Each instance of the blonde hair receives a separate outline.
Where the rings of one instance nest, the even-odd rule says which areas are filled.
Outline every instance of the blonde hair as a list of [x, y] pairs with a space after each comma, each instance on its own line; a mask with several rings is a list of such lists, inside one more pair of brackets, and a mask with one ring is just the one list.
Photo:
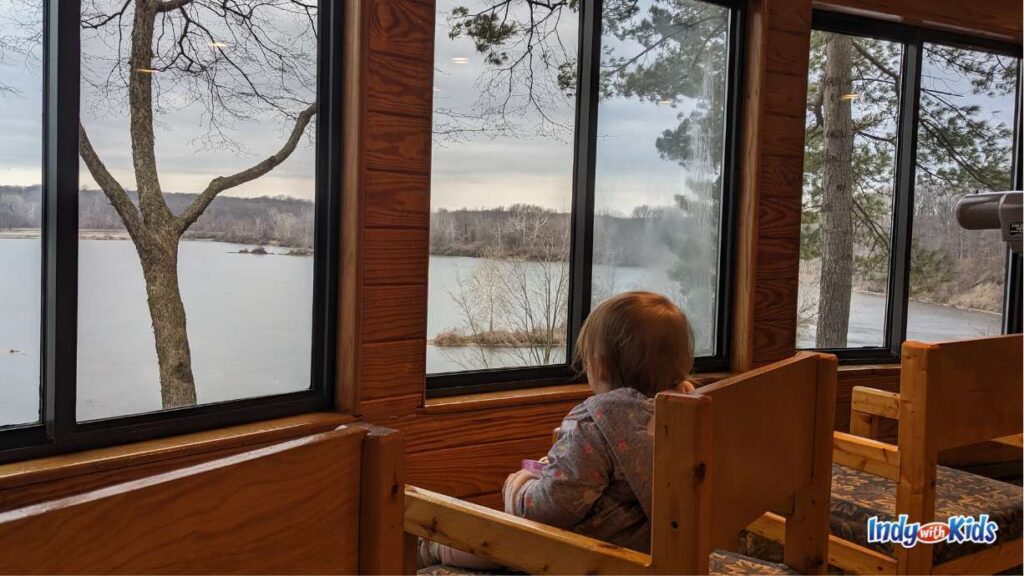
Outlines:
[[575, 359], [582, 371], [599, 360], [607, 373], [608, 383], [614, 388], [631, 387], [651, 397], [662, 391], [675, 388], [686, 380], [693, 368], [694, 360], [692, 329], [684, 313], [669, 298], [650, 292], [635, 291], [622, 293], [605, 300], [592, 311], [583, 325], [575, 349]]

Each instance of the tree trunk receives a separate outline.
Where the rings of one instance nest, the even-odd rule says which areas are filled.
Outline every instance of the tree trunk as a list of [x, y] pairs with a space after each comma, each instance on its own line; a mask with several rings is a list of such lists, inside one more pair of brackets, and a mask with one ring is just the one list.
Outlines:
[[137, 245], [146, 283], [147, 297], [154, 333], [159, 366], [163, 409], [196, 405], [196, 392], [187, 331], [185, 311], [180, 292], [177, 267], [178, 255], [177, 237], [170, 236], [145, 247]]
[[826, 348], [846, 346], [849, 323], [853, 265], [853, 189], [852, 154], [854, 137], [851, 107], [852, 97], [852, 41], [846, 37], [834, 34], [826, 46], [826, 60], [823, 84], [824, 148], [821, 219], [822, 257], [816, 346]]

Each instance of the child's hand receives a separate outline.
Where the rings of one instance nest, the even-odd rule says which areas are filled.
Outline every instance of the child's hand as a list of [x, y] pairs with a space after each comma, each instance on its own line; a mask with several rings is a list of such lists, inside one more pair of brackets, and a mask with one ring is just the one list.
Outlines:
[[504, 483], [503, 492], [503, 499], [505, 512], [511, 514], [515, 514], [515, 503], [518, 499], [519, 492], [527, 482], [536, 478], [529, 470], [520, 470], [509, 475]]

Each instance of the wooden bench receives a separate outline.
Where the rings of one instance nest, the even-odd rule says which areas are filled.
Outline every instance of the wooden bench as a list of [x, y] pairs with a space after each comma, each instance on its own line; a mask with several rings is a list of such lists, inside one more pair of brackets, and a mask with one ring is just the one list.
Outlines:
[[[964, 472], [938, 466], [939, 451], [991, 440], [1020, 447], [1024, 382], [1021, 334], [933, 344], [909, 341], [903, 345], [900, 393], [856, 387], [852, 396], [851, 434], [835, 432], [833, 459], [837, 465], [833, 490], [833, 528], [844, 525], [846, 512], [859, 492], [871, 492], [878, 501], [880, 493], [895, 500], [894, 510], [878, 510], [878, 516], [907, 514], [909, 522], [945, 521], [949, 514], [987, 513], [990, 505], [1002, 516], [1020, 514], [1021, 488]], [[994, 573], [1022, 564], [1022, 543], [1019, 534], [992, 546], [941, 550], [940, 546], [964, 546], [957, 544], [921, 544], [909, 549], [896, 545], [885, 553], [863, 541], [844, 540], [836, 535], [830, 537], [830, 563], [848, 572], [921, 574], [934, 573]], [[899, 421], [898, 447], [863, 436], [875, 435], [880, 417]], [[769, 524], [752, 526], [753, 531], [780, 542], [784, 540]], [[1005, 532], [1020, 525], [1019, 519], [1001, 528]], [[863, 497], [864, 510], [871, 510], [868, 496]]]
[[[826, 569], [829, 475], [835, 400], [836, 360], [832, 355], [802, 353], [790, 359], [704, 387], [697, 394], [663, 393], [656, 398], [651, 554], [636, 552], [411, 486], [406, 487], [405, 529], [409, 534], [456, 547], [530, 574], [709, 573], [713, 549], [735, 550], [740, 530], [772, 509], [785, 517], [785, 564], [804, 573], [823, 573]], [[407, 540], [407, 559], [415, 561], [410, 549], [415, 543], [414, 537]]]
[[402, 533], [403, 442], [398, 432], [357, 424], [352, 424], [201, 462], [167, 469], [127, 481], [58, 496], [0, 512], [0, 573], [129, 574], [299, 574], [400, 573]]

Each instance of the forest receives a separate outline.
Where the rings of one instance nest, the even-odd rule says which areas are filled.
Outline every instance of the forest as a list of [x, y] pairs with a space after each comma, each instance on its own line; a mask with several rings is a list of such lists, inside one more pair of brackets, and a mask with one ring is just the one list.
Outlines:
[[[314, 224], [314, 207], [312, 202], [285, 196], [246, 198], [219, 196], [183, 236], [188, 239], [200, 239], [242, 244], [271, 245], [293, 248], [303, 251], [312, 249]], [[40, 228], [42, 211], [40, 186], [0, 186], [0, 230]], [[82, 190], [79, 195], [79, 226], [82, 231], [125, 231], [123, 222], [101, 190]], [[168, 207], [178, 215], [194, 201], [196, 194], [164, 193]], [[137, 205], [139, 196], [134, 192], [128, 192], [132, 202]]]

